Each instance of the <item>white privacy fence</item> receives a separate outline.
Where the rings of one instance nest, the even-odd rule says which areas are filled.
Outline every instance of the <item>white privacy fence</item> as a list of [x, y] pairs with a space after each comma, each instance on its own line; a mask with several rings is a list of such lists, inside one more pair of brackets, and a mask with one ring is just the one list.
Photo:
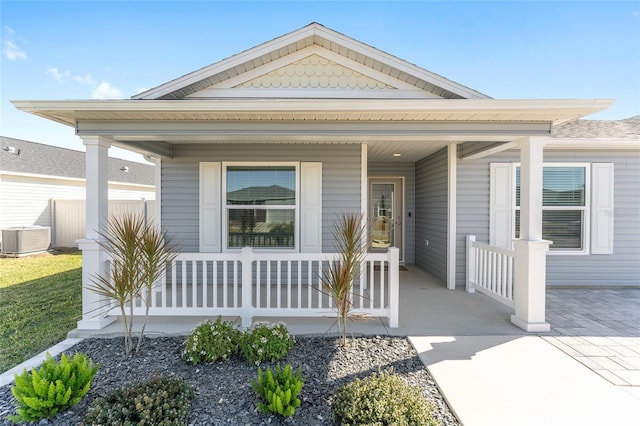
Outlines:
[[[182, 253], [170, 264], [164, 277], [145, 298], [149, 304], [149, 314], [155, 316], [241, 316], [243, 326], [250, 326], [253, 316], [270, 317], [335, 317], [335, 305], [330, 295], [323, 289], [321, 279], [323, 272], [338, 258], [338, 254], [272, 253], [260, 252], [247, 247], [238, 253]], [[351, 300], [354, 313], [387, 318], [390, 327], [398, 328], [399, 292], [399, 250], [391, 247], [387, 253], [368, 253], [363, 263], [361, 276], [353, 285]], [[134, 306], [134, 315], [143, 315], [146, 308], [145, 300], [137, 299]], [[114, 309], [108, 314], [119, 315], [119, 309]]]
[[477, 242], [474, 235], [468, 235], [466, 241], [467, 253], [466, 278], [467, 276], [466, 289], [470, 292], [479, 291], [514, 309], [514, 289], [515, 277], [514, 273], [515, 259], [516, 254], [515, 250], [500, 248]]
[[[86, 233], [85, 226], [86, 221], [85, 216], [85, 200], [69, 200], [51, 199], [51, 207], [52, 247], [78, 247], [77, 240], [85, 238]], [[108, 200], [109, 215], [120, 216], [127, 213], [139, 214], [144, 216], [147, 221], [154, 222], [154, 200]]]

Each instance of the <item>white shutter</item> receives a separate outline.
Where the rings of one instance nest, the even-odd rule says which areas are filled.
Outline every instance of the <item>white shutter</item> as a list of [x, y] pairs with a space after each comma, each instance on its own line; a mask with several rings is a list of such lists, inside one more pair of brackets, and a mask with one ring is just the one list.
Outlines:
[[593, 163], [591, 172], [592, 182], [591, 207], [591, 254], [613, 254], [613, 248], [614, 208], [614, 174], [613, 163]]
[[300, 166], [300, 200], [300, 251], [304, 253], [322, 253], [322, 162], [302, 162]]
[[221, 252], [221, 164], [218, 162], [200, 162], [200, 203], [199, 212], [200, 218], [199, 222], [200, 232], [200, 252]]
[[514, 203], [513, 198], [514, 191], [513, 172], [513, 168], [512, 163], [490, 163], [490, 245], [505, 248], [512, 248], [512, 223]]

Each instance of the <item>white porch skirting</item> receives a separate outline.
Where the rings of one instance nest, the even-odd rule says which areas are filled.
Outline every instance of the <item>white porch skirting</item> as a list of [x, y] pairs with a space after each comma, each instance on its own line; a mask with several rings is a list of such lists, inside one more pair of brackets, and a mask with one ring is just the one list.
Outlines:
[[[149, 302], [149, 316], [240, 316], [244, 327], [250, 326], [254, 317], [336, 317], [335, 304], [323, 288], [320, 278], [324, 270], [338, 258], [337, 254], [315, 253], [266, 253], [246, 247], [240, 253], [182, 253], [170, 264], [164, 277], [145, 298]], [[361, 277], [354, 283], [352, 293], [353, 313], [376, 317], [387, 318], [389, 327], [398, 328], [399, 296], [399, 250], [391, 247], [386, 253], [368, 253], [362, 267]], [[133, 316], [144, 315], [146, 307], [145, 300], [139, 298], [134, 303]], [[108, 311], [107, 316], [120, 316], [119, 307]]]

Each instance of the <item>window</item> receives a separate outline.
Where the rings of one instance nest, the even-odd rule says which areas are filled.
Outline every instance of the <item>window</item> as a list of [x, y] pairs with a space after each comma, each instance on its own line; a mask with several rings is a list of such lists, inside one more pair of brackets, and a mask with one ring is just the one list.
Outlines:
[[[613, 163], [545, 163], [543, 169], [542, 220], [542, 237], [553, 242], [549, 250], [554, 254], [612, 254], [614, 242], [614, 170]], [[512, 239], [520, 237], [520, 168], [518, 164], [510, 163], [490, 163], [490, 182], [489, 243], [496, 247], [512, 248]]]
[[225, 169], [225, 182], [224, 203], [226, 223], [226, 247], [233, 250], [247, 246], [257, 248], [295, 248], [297, 193], [297, 170], [295, 165], [229, 165]]
[[[548, 165], [543, 168], [543, 196], [542, 233], [543, 239], [553, 241], [550, 251], [567, 251], [578, 252], [586, 250], [586, 237], [588, 233], [589, 217], [587, 208], [589, 189], [588, 168], [584, 165]], [[519, 238], [520, 234], [520, 167], [516, 165], [515, 212], [515, 238]]]

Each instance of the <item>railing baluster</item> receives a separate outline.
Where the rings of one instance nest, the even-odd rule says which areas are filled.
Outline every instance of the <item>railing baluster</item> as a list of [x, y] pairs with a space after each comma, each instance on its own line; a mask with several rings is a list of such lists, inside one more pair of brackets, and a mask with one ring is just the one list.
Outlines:
[[232, 307], [235, 308], [240, 306], [239, 301], [238, 288], [239, 290], [239, 263], [238, 261], [234, 261], [232, 262], [233, 266], [233, 277], [234, 275], [233, 284], [233, 294]]
[[223, 267], [223, 277], [222, 288], [223, 308], [227, 308], [228, 306], [228, 289], [227, 291], [228, 283], [228, 261], [223, 261], [222, 265]]
[[197, 266], [198, 262], [197, 261], [193, 261], [191, 262], [192, 266], [191, 276], [192, 286], [192, 307], [194, 308], [198, 307], [197, 300], [198, 287], [197, 272]]
[[302, 288], [303, 290], [302, 281], [302, 275], [301, 260], [297, 260], [297, 279], [298, 287], [297, 308], [301, 309], [302, 301]]
[[291, 281], [292, 277], [291, 272], [291, 268], [292, 262], [288, 259], [285, 264], [287, 265], [287, 308], [291, 309], [292, 307], [292, 285]]
[[214, 260], [212, 264], [212, 296], [213, 308], [218, 308], [218, 298], [219, 284], [218, 265], [218, 261]]
[[385, 279], [385, 272], [384, 274], [385, 268], [388, 270], [390, 275], [390, 265], [387, 265], [387, 261], [381, 261], [381, 275], [380, 296], [380, 304], [379, 308], [381, 308], [381, 309], [385, 307], [385, 289], [387, 285], [387, 281], [389, 281]]
[[280, 309], [281, 307], [281, 271], [282, 273], [281, 265], [281, 261], [278, 260], [276, 265], [277, 267], [276, 287], [277, 299], [277, 308]]
[[203, 305], [202, 303], [203, 308], [208, 308], [208, 293], [207, 288], [208, 290], [208, 262], [209, 261], [205, 260], [202, 263], [202, 269], [203, 275], [202, 273], [203, 295]]
[[308, 274], [307, 281], [308, 285], [307, 286], [308, 298], [308, 302], [307, 306], [310, 310], [313, 306], [312, 305], [312, 287], [313, 289], [312, 280], [312, 261], [306, 261], [307, 267], [307, 276]]
[[[172, 290], [171, 307], [176, 309], [177, 305], [177, 269], [178, 261], [174, 261], [173, 263], [172, 274]], [[180, 261], [180, 264], [182, 264], [182, 261]]]
[[184, 261], [183, 264], [181, 283], [181, 302], [180, 307], [186, 307], [187, 291], [187, 284], [186, 286], [187, 278], [187, 272], [189, 261]]
[[268, 308], [272, 307], [271, 298], [271, 261], [267, 261], [266, 265], [267, 267], [265, 279], [266, 283], [266, 289], [267, 293], [266, 298], [266, 307]]

